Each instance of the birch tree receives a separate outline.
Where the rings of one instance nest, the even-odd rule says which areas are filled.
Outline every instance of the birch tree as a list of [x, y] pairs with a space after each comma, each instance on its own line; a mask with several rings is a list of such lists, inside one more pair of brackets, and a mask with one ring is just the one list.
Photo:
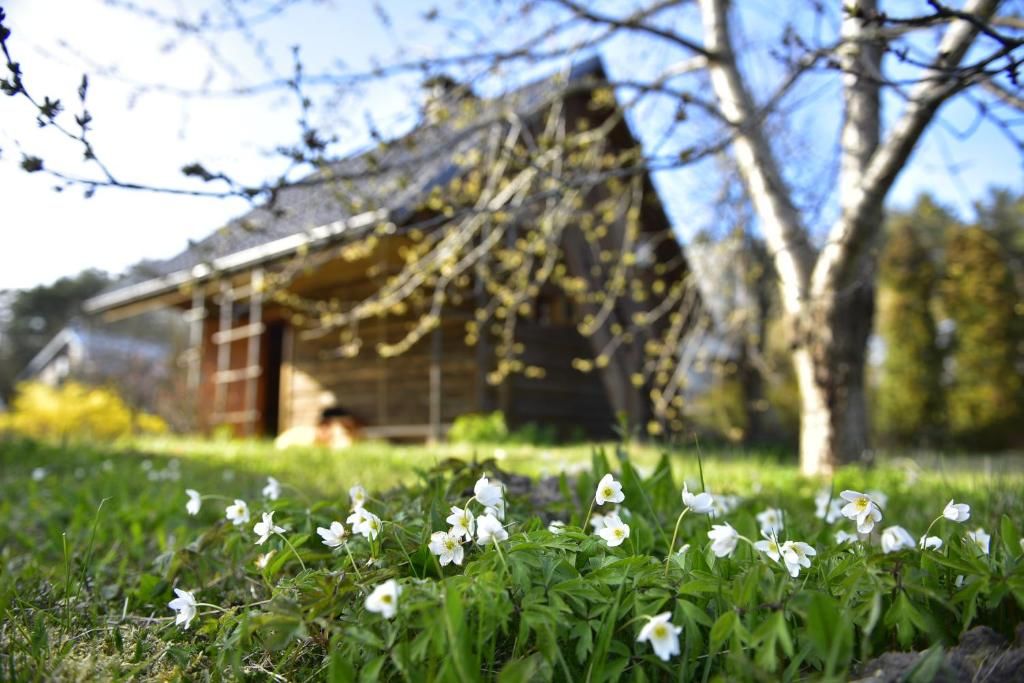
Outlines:
[[[1021, 103], [1017, 80], [1024, 30], [1019, 3], [967, 0], [957, 8], [939, 0], [882, 5], [881, 0], [759, 4], [721, 0], [636, 0], [628, 3], [573, 0], [522, 0], [478, 7], [455, 4], [426, 12], [423, 21], [450, 27], [451, 42], [441, 52], [416, 56], [403, 46], [364, 72], [341, 67], [312, 75], [296, 60], [294, 71], [217, 91], [208, 84], [192, 90], [167, 84], [132, 84], [135, 97], [153, 91], [189, 97], [248, 97], [269, 92], [292, 92], [302, 104], [299, 144], [280, 147], [294, 165], [318, 170], [329, 160], [331, 132], [317, 129], [307, 116], [319, 100], [336, 107], [339, 95], [367, 83], [420, 75], [455, 74], [458, 87], [497, 91], [516, 74], [563, 67], [595, 51], [613, 55], [609, 78], [597, 97], [644, 130], [642, 150], [608, 159], [601, 130], [569, 131], [552, 119], [541, 144], [508, 142], [508, 154], [492, 156], [491, 167], [476, 169], [486, 195], [473, 194], [469, 216], [441, 238], [426, 240], [408, 269], [368, 302], [326, 316], [340, 325], [417, 295], [431, 308], [413, 334], [426, 335], [454, 274], [492, 274], [483, 226], [508, 213], [510, 196], [537, 220], [529, 238], [556, 247], [572, 230], [580, 196], [600, 187], [612, 195], [605, 212], [635, 223], [646, 176], [677, 172], [706, 173], [703, 161], [726, 153], [739, 174], [768, 248], [790, 338], [791, 356], [801, 395], [800, 459], [803, 472], [820, 475], [861, 457], [869, 450], [864, 385], [866, 343], [872, 328], [877, 254], [886, 197], [945, 102], [968, 91], [977, 114], [1022, 149], [1014, 120], [1005, 113]], [[609, 268], [618, 284], [601, 300], [582, 298], [593, 312], [581, 331], [603, 340], [598, 362], [618, 353], [640, 354], [639, 330], [656, 310], [661, 324], [641, 383], [650, 387], [656, 413], [675, 411], [680, 373], [668, 366], [691, 354], [681, 351], [685, 331], [695, 329], [693, 288], [633, 272], [639, 245], [626, 239], [610, 248], [597, 237], [589, 245], [618, 259]], [[107, 163], [86, 133], [98, 124], [86, 106], [86, 79], [79, 90], [81, 106], [73, 124], [62, 125], [63, 108], [34, 89], [4, 44], [9, 73], [2, 85], [5, 93], [32, 101], [40, 124], [82, 146], [94, 175], [69, 174], [26, 152], [21, 166], [95, 191], [116, 188], [231, 196], [271, 202], [291, 181], [285, 175], [259, 186], [239, 184], [227, 171], [211, 172], [198, 162], [184, 169], [195, 187], [154, 188], [125, 177]], [[179, 32], [183, 38], [237, 31], [263, 60], [268, 51], [255, 23], [276, 21], [293, 3], [223, 9], [171, 16], [130, 2], [117, 5]], [[841, 98], [835, 136], [817, 154], [838, 159], [834, 174], [819, 159], [810, 174], [801, 175], [800, 130], [792, 111], [815, 90], [808, 81], [824, 77], [838, 81]], [[495, 305], [484, 306], [484, 321], [500, 310], [506, 351], [517, 347], [507, 313], [527, 309], [557, 265], [544, 247], [525, 255], [535, 275], [521, 275], [522, 256], [505, 249], [497, 257], [516, 278], [494, 285]], [[631, 279], [646, 280], [641, 294], [653, 303], [627, 321], [615, 320], [605, 299], [628, 298]], [[750, 32], [777, 43], [759, 52]], [[435, 204], [457, 214], [449, 197], [434, 197]], [[392, 24], [385, 5], [375, 5], [385, 26]], [[579, 96], [578, 85], [567, 84], [563, 99]], [[687, 196], [669, 196], [676, 206], [697, 200]], [[511, 185], [501, 178], [508, 167], [518, 174]], [[517, 368], [514, 357], [499, 367]], [[782, 6], [793, 16], [776, 16]], [[572, 287], [589, 288], [572, 277]]]

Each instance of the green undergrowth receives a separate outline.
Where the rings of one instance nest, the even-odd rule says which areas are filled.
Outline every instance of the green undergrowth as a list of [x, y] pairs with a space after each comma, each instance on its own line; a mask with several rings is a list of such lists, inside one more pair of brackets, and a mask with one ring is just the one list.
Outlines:
[[[843, 469], [833, 481], [810, 481], [776, 458], [662, 453], [653, 448], [511, 449], [495, 454], [494, 449], [404, 448], [367, 444], [342, 454], [312, 449], [275, 453], [265, 445], [177, 439], [107, 448], [55, 448], [31, 442], [0, 442], [0, 680], [203, 679], [307, 680], [701, 680], [844, 678], [880, 652], [950, 646], [964, 630], [982, 623], [1010, 636], [1024, 609], [1024, 566], [1020, 542], [1024, 481], [1021, 473], [935, 458], [925, 469], [903, 459], [869, 470]], [[510, 537], [496, 544], [465, 544], [463, 565], [442, 566], [428, 548], [431, 533], [446, 530], [450, 506], [465, 506], [480, 475], [500, 481], [508, 469], [531, 474], [570, 472], [542, 499], [510, 489], [504, 525]], [[818, 552], [794, 579], [782, 564], [741, 541], [731, 556], [717, 557], [709, 546], [709, 527], [727, 522], [751, 542], [760, 539], [757, 514], [770, 507], [783, 511], [779, 540], [806, 541]], [[822, 489], [884, 492], [884, 517], [871, 534], [852, 544], [837, 544], [835, 531], [854, 532], [850, 519], [827, 522], [815, 515], [815, 499]], [[625, 542], [612, 548], [585, 523], [598, 479], [608, 471], [622, 483], [621, 517], [631, 530]], [[968, 522], [938, 521], [929, 533], [943, 540], [940, 550], [882, 552], [878, 533], [897, 524], [919, 539], [951, 498], [972, 505]], [[716, 518], [689, 512], [682, 519], [673, 553], [669, 553], [685, 480], [691, 490], [739, 496], [734, 509]], [[638, 636], [650, 617], [667, 612], [678, 628], [680, 653], [663, 662]], [[383, 531], [373, 540], [351, 533], [348, 488], [356, 483], [371, 491], [366, 507], [383, 521]], [[402, 587], [393, 619], [367, 609], [368, 594], [392, 578]], [[203, 606], [187, 630], [174, 624], [174, 588], [191, 591]], [[349, 531], [346, 547], [323, 546], [316, 529], [340, 520]], [[285, 531], [257, 546], [253, 525], [269, 510]], [[237, 527], [224, 518], [224, 508], [236, 498], [247, 500], [252, 520]], [[204, 496], [198, 516], [186, 514], [186, 487]], [[281, 481], [281, 496], [273, 501], [261, 495], [269, 474]], [[965, 535], [980, 527], [991, 537], [987, 554]], [[567, 524], [550, 532], [552, 519]]]

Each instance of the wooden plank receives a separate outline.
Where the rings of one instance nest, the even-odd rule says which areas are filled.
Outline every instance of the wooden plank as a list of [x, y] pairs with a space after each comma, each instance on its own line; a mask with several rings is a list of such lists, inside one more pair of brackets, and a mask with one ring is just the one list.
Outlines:
[[235, 412], [215, 413], [213, 417], [215, 422], [224, 423], [236, 423], [251, 422], [259, 418], [261, 412], [257, 411], [233, 411]]
[[212, 380], [217, 383], [227, 383], [245, 380], [255, 379], [261, 376], [263, 370], [260, 365], [254, 365], [243, 368], [214, 372]]
[[[390, 425], [363, 427], [362, 434], [368, 438], [428, 438], [436, 426], [429, 424], [403, 424], [401, 425]], [[449, 423], [442, 423], [439, 426], [443, 436], [453, 426]]]
[[261, 322], [255, 322], [248, 324], [233, 328], [225, 332], [217, 332], [212, 335], [212, 341], [215, 345], [228, 344], [237, 340], [248, 339], [263, 334], [266, 330], [266, 326]]

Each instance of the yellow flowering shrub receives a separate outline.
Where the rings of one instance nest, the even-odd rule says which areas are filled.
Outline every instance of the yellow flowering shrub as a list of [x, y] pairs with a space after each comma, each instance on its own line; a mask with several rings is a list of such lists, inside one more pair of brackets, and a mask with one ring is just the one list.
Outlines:
[[113, 389], [92, 387], [71, 381], [57, 388], [38, 382], [27, 382], [19, 385], [9, 413], [0, 415], [0, 430], [40, 440], [61, 440], [109, 441], [138, 432], [161, 434], [169, 430], [167, 423], [160, 416], [134, 412]]

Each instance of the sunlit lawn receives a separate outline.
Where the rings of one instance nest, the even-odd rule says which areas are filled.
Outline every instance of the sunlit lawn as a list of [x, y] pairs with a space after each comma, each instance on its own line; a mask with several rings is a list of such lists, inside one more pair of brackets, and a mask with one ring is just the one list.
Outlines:
[[[534, 476], [571, 474], [588, 468], [595, 449], [604, 448], [615, 468], [615, 444], [556, 447], [494, 446], [397, 446], [369, 443], [338, 452], [312, 448], [277, 451], [269, 443], [168, 438], [104, 446], [47, 446], [25, 441], [0, 441], [0, 651], [18, 651], [18, 658], [0, 656], [0, 679], [21, 679], [27, 669], [71, 679], [92, 678], [103, 672], [129, 678], [141, 670], [153, 677], [176, 666], [187, 671], [186, 655], [158, 635], [167, 623], [145, 620], [168, 616], [150, 592], [154, 559], [197, 540], [197, 522], [209, 525], [221, 518], [225, 501], [209, 499], [198, 520], [185, 515], [186, 487], [229, 501], [237, 496], [258, 503], [267, 475], [280, 479], [290, 497], [308, 504], [341, 507], [349, 486], [359, 482], [373, 493], [417, 481], [417, 473], [449, 458], [485, 460], [492, 457], [501, 469]], [[951, 497], [971, 502], [973, 523], [992, 526], [1005, 513], [1022, 523], [1024, 476], [1020, 456], [965, 458], [929, 454], [916, 459], [889, 456], [877, 469], [846, 469], [836, 477], [836, 488], [879, 489], [890, 497], [886, 516], [920, 532]], [[702, 461], [705, 486], [716, 493], [736, 493], [761, 504], [812, 514], [814, 494], [830, 483], [800, 478], [793, 458], [777, 454], [705, 449]], [[701, 469], [693, 447], [671, 452], [674, 478], [700, 487]], [[631, 458], [641, 472], [652, 470], [665, 449], [652, 446], [632, 446]]]

